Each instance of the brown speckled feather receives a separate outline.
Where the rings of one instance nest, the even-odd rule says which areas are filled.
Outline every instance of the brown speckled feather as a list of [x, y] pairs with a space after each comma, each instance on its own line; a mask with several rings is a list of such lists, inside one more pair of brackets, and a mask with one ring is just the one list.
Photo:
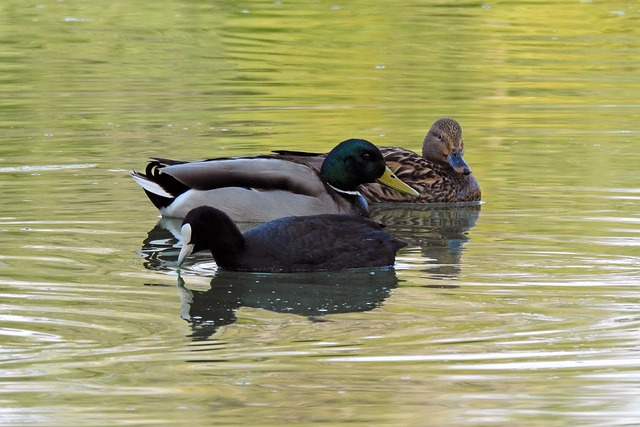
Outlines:
[[480, 187], [473, 175], [465, 175], [457, 173], [452, 170], [448, 170], [423, 158], [412, 151], [394, 147], [379, 147], [384, 156], [388, 167], [395, 173], [398, 178], [409, 185], [420, 193], [419, 199], [401, 194], [376, 183], [368, 184], [361, 186], [361, 192], [369, 202], [374, 203], [379, 202], [436, 203], [445, 203], [479, 201], [481, 197]]

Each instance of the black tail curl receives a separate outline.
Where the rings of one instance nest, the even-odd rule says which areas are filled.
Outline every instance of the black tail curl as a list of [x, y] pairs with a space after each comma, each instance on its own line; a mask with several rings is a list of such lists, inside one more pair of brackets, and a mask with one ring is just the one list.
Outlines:
[[173, 196], [172, 198], [164, 197], [146, 190], [144, 190], [150, 200], [158, 209], [165, 208], [171, 204], [175, 198], [191, 189], [172, 176], [161, 171], [167, 165], [160, 161], [154, 159], [147, 164], [144, 175], [137, 172], [135, 173], [159, 185], [165, 191]]

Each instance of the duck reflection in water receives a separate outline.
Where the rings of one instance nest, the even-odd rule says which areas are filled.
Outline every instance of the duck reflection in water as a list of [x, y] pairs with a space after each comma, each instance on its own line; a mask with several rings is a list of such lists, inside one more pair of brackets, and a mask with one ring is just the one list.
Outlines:
[[[417, 266], [412, 262], [412, 266], [426, 272], [431, 279], [454, 280], [459, 278], [463, 264], [462, 256], [464, 251], [464, 245], [469, 241], [468, 232], [475, 226], [481, 212], [481, 203], [465, 203], [463, 204], [413, 204], [409, 206], [405, 204], [375, 204], [371, 206], [371, 219], [387, 224], [387, 230], [409, 245], [409, 251], [413, 248], [419, 248], [419, 252], [421, 267]], [[410, 257], [416, 256], [410, 253]]]
[[187, 288], [183, 279], [179, 275], [177, 288], [179, 292], [181, 303], [181, 317], [190, 323], [192, 330], [191, 339], [196, 340], [204, 340], [211, 336], [221, 327], [236, 322], [236, 311], [242, 307], [258, 308], [280, 313], [288, 313], [307, 317], [312, 321], [320, 321], [322, 316], [329, 314], [369, 311], [379, 306], [389, 295], [391, 290], [397, 286], [398, 280], [392, 268], [371, 270], [357, 269], [333, 272], [279, 273], [263, 273], [233, 272], [218, 270], [212, 280], [208, 291]]

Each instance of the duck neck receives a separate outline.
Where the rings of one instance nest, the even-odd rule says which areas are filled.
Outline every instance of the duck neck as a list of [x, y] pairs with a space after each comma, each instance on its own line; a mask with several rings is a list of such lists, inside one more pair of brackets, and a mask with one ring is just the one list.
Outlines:
[[362, 196], [360, 192], [356, 190], [346, 190], [340, 189], [328, 183], [326, 184], [335, 191], [342, 194], [354, 196]]
[[369, 216], [369, 205], [364, 197], [359, 191], [355, 190], [342, 190], [331, 185], [327, 183], [328, 186], [338, 193], [343, 195], [353, 200], [353, 214], [364, 216]]

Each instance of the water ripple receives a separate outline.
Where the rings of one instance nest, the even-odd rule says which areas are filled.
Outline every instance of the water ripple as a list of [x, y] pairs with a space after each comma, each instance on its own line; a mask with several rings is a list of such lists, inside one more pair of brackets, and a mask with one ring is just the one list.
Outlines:
[[49, 165], [31, 166], [23, 165], [25, 166], [7, 167], [0, 167], [0, 173], [30, 172], [40, 172], [47, 171], [66, 170], [81, 169], [94, 168], [98, 166], [97, 164], [69, 164], [65, 165]]

